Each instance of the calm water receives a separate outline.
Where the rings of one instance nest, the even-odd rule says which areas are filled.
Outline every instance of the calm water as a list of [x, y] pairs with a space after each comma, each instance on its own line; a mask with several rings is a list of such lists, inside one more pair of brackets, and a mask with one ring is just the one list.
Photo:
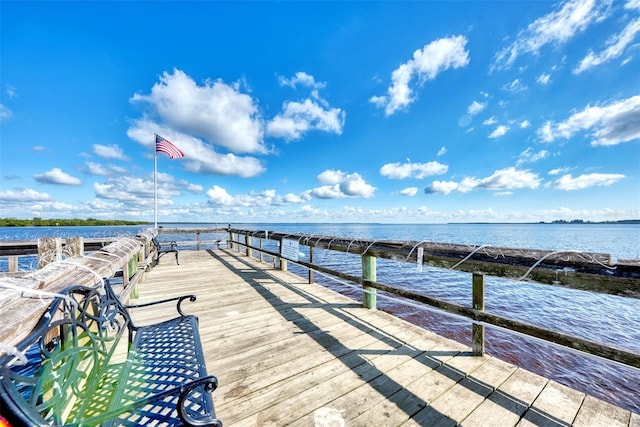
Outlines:
[[[597, 225], [525, 224], [491, 225], [485, 224], [423, 225], [351, 224], [232, 224], [237, 228], [358, 238], [422, 241], [554, 250], [576, 250], [607, 253], [616, 258], [640, 258], [640, 225]], [[487, 276], [485, 302], [487, 311], [507, 317], [640, 353], [640, 300], [503, 279]], [[631, 410], [640, 413], [640, 370], [572, 352], [503, 331], [488, 328], [486, 332], [487, 353]], [[426, 268], [419, 272], [414, 264], [379, 259], [377, 275], [378, 281], [463, 305], [471, 306], [471, 274], [456, 271]], [[470, 322], [453, 318], [378, 292], [378, 307], [444, 336], [470, 345]], [[0, 228], [0, 240], [33, 239], [44, 236], [76, 236], [93, 237], [134, 235], [145, 227], [126, 227]], [[355, 275], [361, 272], [360, 258], [355, 255], [316, 249], [315, 260], [318, 264]], [[316, 275], [318, 282], [360, 300], [361, 292], [358, 287]], [[193, 227], [226, 227], [226, 224], [198, 224]], [[307, 271], [291, 265], [290, 270], [305, 276]], [[166, 227], [190, 227], [185, 224], [162, 224]], [[6, 269], [6, 261], [0, 260], [0, 270]], [[301, 247], [301, 252], [309, 254], [305, 247]]]

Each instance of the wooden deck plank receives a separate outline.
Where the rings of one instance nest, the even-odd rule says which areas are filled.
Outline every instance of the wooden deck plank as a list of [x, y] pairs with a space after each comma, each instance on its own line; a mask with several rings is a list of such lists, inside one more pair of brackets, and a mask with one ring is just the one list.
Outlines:
[[[640, 416], [631, 413], [489, 356], [477, 357], [471, 355], [467, 346], [444, 338], [381, 311], [363, 309], [358, 302], [294, 275], [230, 250], [180, 251], [181, 264], [164, 263], [148, 272], [146, 283], [140, 284], [139, 298], [131, 303], [141, 303], [182, 294], [197, 294], [197, 301], [183, 303], [184, 312], [197, 314], [208, 371], [218, 377], [220, 385], [213, 395], [217, 413], [226, 426], [311, 425], [462, 425], [466, 426], [563, 425], [614, 425], [640, 427]], [[175, 304], [166, 307], [140, 310], [134, 316], [135, 321], [150, 322], [176, 315]]]

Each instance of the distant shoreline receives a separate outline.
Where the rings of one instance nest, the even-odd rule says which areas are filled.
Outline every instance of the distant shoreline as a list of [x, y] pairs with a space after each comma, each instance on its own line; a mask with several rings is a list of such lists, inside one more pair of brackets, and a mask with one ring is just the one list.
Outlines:
[[[152, 222], [144, 221], [112, 220], [103, 220], [91, 218], [85, 219], [44, 219], [38, 218], [28, 219], [0, 218], [0, 227], [46, 227], [69, 226], [117, 226], [148, 225], [152, 226]], [[633, 225], [640, 224], [640, 219], [636, 219], [609, 221], [588, 221], [575, 219], [570, 221], [562, 220], [557, 220], [549, 222], [542, 221], [536, 222], [459, 222], [437, 223], [388, 223], [366, 222], [360, 223], [348, 222], [335, 224], [347, 225], [351, 224], [356, 225], [366, 224], [383, 225], [604, 225], [609, 224], [614, 225], [623, 224], [628, 224]], [[238, 222], [237, 225], [246, 224], [319, 224], [332, 224], [321, 222], [316, 223], [314, 222], [309, 223], [291, 222], [280, 223], [276, 222], [271, 223], [255, 222]], [[211, 224], [211, 222], [188, 222], [180, 221], [176, 222], [166, 221], [158, 225], [161, 227], [167, 224]]]
[[614, 224], [640, 224], [640, 219], [633, 219], [629, 220], [605, 221], [594, 221], [574, 220], [570, 221], [562, 220], [557, 220], [549, 222], [542, 221], [538, 222], [524, 222], [520, 223], [502, 222], [450, 222], [446, 224], [453, 224], [457, 225], [464, 224], [489, 225], [493, 224], [498, 225], [502, 224], [504, 225], [508, 224], [539, 225], [591, 225]]
[[71, 226], [114, 226], [139, 225], [152, 224], [147, 221], [108, 220], [104, 220], [91, 218], [85, 219], [44, 219], [40, 218], [26, 219], [4, 218], [0, 218], [0, 226], [7, 227], [48, 227]]

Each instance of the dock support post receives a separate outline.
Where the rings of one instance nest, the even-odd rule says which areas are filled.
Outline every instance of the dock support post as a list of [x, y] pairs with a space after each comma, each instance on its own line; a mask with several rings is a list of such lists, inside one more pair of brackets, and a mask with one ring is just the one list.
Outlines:
[[38, 238], [38, 269], [42, 268], [50, 263], [57, 262], [62, 260], [62, 238]]
[[196, 246], [196, 250], [199, 251], [200, 249], [200, 231], [197, 231], [196, 234], [197, 241]]
[[[314, 272], [312, 269], [308, 269], [308, 283], [310, 284], [314, 283]], [[309, 248], [310, 252], [310, 264], [313, 264], [314, 262], [314, 247], [310, 246]]]
[[280, 257], [280, 270], [283, 271], [288, 271], [288, 268], [287, 261], [284, 257]]
[[11, 274], [12, 273], [18, 272], [19, 265], [18, 258], [17, 256], [9, 256], [8, 259], [8, 270]]
[[64, 253], [66, 257], [80, 256], [80, 257], [84, 256], [84, 241], [83, 237], [70, 237], [65, 240], [65, 244]]
[[259, 245], [260, 250], [259, 257], [260, 262], [263, 262], [264, 260], [264, 256], [262, 251], [263, 247], [263, 240], [264, 239], [260, 238]]
[[[362, 278], [365, 280], [376, 281], [376, 257], [366, 255], [362, 257]], [[371, 309], [376, 309], [377, 305], [376, 289], [371, 287], [363, 286], [363, 307]]]
[[[484, 296], [485, 296], [484, 287], [484, 274], [478, 273], [473, 273], [472, 280], [472, 307], [476, 310], [484, 311], [485, 307]], [[472, 328], [472, 345], [473, 355], [480, 356], [484, 355], [484, 326], [473, 323]]]

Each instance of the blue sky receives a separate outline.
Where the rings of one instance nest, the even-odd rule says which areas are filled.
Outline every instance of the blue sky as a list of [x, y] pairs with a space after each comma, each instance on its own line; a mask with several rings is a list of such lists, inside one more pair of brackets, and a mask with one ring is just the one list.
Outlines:
[[373, 2], [124, 2], [1, 2], [1, 103], [0, 216], [20, 218], [111, 218], [153, 221], [154, 132], [175, 143], [186, 155], [176, 160], [158, 154], [158, 221], [247, 222], [382, 222], [411, 223], [552, 221], [559, 219], [614, 220], [640, 218], [640, 1], [573, 1]]

